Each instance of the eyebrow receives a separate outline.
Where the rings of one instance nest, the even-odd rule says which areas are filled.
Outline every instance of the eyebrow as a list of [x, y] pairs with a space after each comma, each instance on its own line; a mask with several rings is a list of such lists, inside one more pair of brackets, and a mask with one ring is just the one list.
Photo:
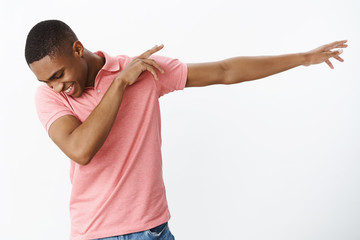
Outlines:
[[64, 71], [64, 67], [58, 70], [54, 73], [52, 74], [50, 78], [48, 78], [48, 80], [42, 80], [38, 79], [38, 81], [43, 82], [48, 82], [46, 81], [53, 79], [59, 72]]

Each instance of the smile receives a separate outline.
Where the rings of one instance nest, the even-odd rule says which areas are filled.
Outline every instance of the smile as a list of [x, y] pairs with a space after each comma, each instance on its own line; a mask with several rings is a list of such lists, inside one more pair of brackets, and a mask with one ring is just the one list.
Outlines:
[[71, 86], [63, 92], [68, 93], [71, 91], [71, 90], [73, 86], [73, 84], [71, 84]]

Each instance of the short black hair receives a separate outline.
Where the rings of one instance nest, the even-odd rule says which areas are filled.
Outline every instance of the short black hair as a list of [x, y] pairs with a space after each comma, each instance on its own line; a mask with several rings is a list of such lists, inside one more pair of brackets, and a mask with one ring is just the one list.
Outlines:
[[25, 48], [25, 57], [28, 65], [34, 62], [39, 60], [48, 55], [53, 58], [56, 54], [65, 50], [64, 47], [71, 47], [74, 42], [78, 40], [74, 32], [68, 25], [63, 22], [59, 20], [46, 20], [36, 24], [30, 31], [27, 37]]

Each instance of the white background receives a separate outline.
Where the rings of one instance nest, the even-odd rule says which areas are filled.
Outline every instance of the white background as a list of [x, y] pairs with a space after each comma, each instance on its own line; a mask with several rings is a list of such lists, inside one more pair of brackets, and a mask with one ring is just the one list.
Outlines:
[[200, 88], [188, 88], [161, 97], [164, 174], [171, 214], [170, 227], [177, 240], [218, 239], [277, 240], [360, 239], [360, 75], [359, 71], [360, 35], [360, 4], [358, 0], [326, 1], [303, 0], [203, 1], [178, 0], [174, 1], [84, 1], [8, 1], [1, 6], [0, 17], [1, 116], [0, 121], [0, 239], [47, 239], [58, 240], [68, 239], [70, 229], [69, 212], [69, 199], [71, 186], [69, 178], [69, 160], [52, 142], [37, 118], [34, 103], [35, 88], [40, 84], [27, 66], [24, 57], [24, 47], [27, 33], [37, 22], [47, 19], [60, 19], [69, 24], [90, 51], [104, 50], [112, 55], [122, 54], [137, 55], [156, 44], [164, 43], [165, 48], [158, 54], [181, 59], [185, 63], [213, 61], [241, 55], [271, 55], [305, 51], [336, 40], [348, 39], [349, 46], [342, 55], [344, 63], [332, 60], [336, 69], [332, 70], [325, 64], [298, 68], [260, 80], [232, 85], [216, 85]]

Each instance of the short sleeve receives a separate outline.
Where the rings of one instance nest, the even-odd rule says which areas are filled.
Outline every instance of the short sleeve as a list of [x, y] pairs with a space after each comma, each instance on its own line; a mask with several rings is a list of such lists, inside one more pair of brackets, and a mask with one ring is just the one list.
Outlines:
[[35, 96], [35, 103], [38, 116], [40, 121], [46, 130], [48, 132], [51, 125], [54, 121], [61, 117], [65, 115], [75, 115], [65, 103], [66, 100], [59, 94], [54, 91], [45, 85], [41, 85], [37, 90]]
[[187, 64], [183, 63], [177, 59], [168, 58], [168, 57], [154, 55], [150, 58], [155, 60], [164, 70], [164, 74], [158, 74], [159, 80], [155, 81], [158, 94], [158, 98], [166, 94], [176, 90], [183, 90], [185, 87], [187, 79]]

